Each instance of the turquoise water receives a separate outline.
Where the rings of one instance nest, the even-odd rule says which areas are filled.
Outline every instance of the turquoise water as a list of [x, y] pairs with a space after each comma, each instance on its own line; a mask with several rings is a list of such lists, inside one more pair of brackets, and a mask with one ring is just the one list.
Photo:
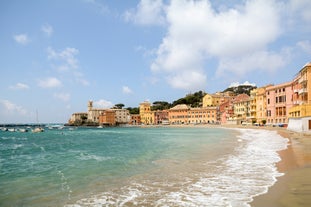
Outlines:
[[[250, 142], [248, 132], [219, 129], [203, 128], [106, 128], [102, 129], [80, 128], [79, 129], [47, 130], [41, 133], [0, 132], [0, 206], [131, 206], [135, 205], [156, 206], [201, 206], [218, 203], [222, 206], [226, 206], [229, 189], [217, 198], [208, 191], [201, 192], [205, 187], [222, 189], [231, 186], [231, 182], [221, 178], [223, 172], [228, 169], [228, 161], [235, 164], [230, 169], [238, 168], [240, 157], [244, 149], [248, 149]], [[267, 174], [267, 182], [262, 183], [264, 190], [275, 182], [275, 177], [279, 176], [273, 166], [278, 160], [277, 153], [262, 159], [269, 164], [267, 169], [263, 169]], [[261, 192], [251, 189], [247, 189], [248, 193], [241, 202], [245, 206], [252, 196]], [[231, 178], [239, 179], [239, 173], [231, 172]], [[246, 167], [240, 166], [239, 172]], [[279, 141], [274, 145], [279, 147]], [[237, 135], [244, 134], [244, 138]], [[258, 138], [258, 133], [253, 136]], [[207, 182], [201, 179], [209, 179]], [[257, 180], [256, 176], [252, 179]]]

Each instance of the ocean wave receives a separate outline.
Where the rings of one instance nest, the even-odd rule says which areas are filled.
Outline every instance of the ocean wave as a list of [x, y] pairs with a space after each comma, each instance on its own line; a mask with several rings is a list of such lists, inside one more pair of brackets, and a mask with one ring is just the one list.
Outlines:
[[100, 162], [112, 159], [111, 157], [108, 157], [96, 155], [85, 153], [81, 153], [78, 155], [78, 159], [81, 160], [95, 160], [99, 162]]

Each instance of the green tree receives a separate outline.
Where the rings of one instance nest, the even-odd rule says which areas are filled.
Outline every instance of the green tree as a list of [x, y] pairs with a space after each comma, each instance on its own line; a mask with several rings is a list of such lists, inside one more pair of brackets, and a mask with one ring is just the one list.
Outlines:
[[116, 105], [112, 108], [117, 109], [122, 109], [125, 105], [121, 103], [117, 104], [114, 104]]
[[169, 109], [171, 105], [170, 103], [163, 101], [155, 101], [151, 107], [151, 109], [155, 111], [158, 110], [162, 110]]
[[133, 107], [127, 107], [129, 108], [125, 108], [129, 111], [130, 114], [139, 114], [139, 108], [137, 107], [131, 108]]

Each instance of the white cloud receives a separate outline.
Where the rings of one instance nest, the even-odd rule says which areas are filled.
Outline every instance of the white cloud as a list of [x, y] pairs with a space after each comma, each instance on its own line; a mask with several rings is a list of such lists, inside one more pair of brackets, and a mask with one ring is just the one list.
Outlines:
[[0, 100], [0, 102], [4, 108], [7, 113], [16, 113], [20, 115], [25, 115], [27, 114], [27, 110], [23, 108], [23, 107], [11, 102], [8, 100]]
[[94, 107], [99, 108], [110, 108], [114, 106], [112, 102], [102, 99], [101, 99], [97, 101], [94, 101], [93, 103]]
[[207, 73], [205, 68], [208, 61], [213, 60], [218, 62], [218, 68], [217, 75], [222, 75], [228, 72], [236, 76], [242, 76], [251, 71], [257, 70], [266, 71], [274, 71], [285, 65], [288, 54], [282, 51], [277, 52], [268, 50], [270, 44], [279, 38], [282, 32], [280, 24], [280, 5], [275, 1], [250, 0], [234, 6], [230, 8], [226, 8], [218, 11], [214, 9], [209, 0], [172, 0], [165, 8], [168, 26], [168, 30], [156, 52], [156, 57], [150, 66], [153, 72], [165, 74], [169, 82], [174, 88], [191, 89], [202, 89], [206, 83]]
[[52, 36], [52, 35], [54, 31], [52, 26], [48, 24], [46, 24], [41, 27], [41, 31], [45, 33], [48, 37]]
[[123, 86], [122, 88], [122, 92], [125, 94], [131, 94], [134, 92], [127, 86]]
[[190, 71], [184, 71], [179, 73], [175, 75], [169, 76], [167, 78], [169, 84], [174, 88], [188, 90], [193, 91], [191, 90], [196, 90], [205, 88], [207, 80], [207, 79], [206, 75], [205, 75], [200, 72], [195, 71], [188, 70]]
[[68, 102], [69, 101], [71, 96], [70, 95], [69, 93], [54, 93], [54, 97], [65, 102]]
[[63, 50], [59, 52], [55, 51], [53, 48], [49, 47], [47, 48], [48, 58], [48, 59], [56, 61], [58, 61], [59, 65], [58, 67], [57, 67], [59, 71], [66, 71], [78, 68], [78, 59], [75, 57], [78, 53], [79, 55], [79, 50], [75, 48], [68, 47]]
[[40, 79], [38, 82], [38, 86], [42, 88], [57, 88], [62, 86], [62, 82], [58, 79], [54, 77], [47, 77], [49, 78]]
[[125, 12], [124, 17], [126, 21], [130, 21], [140, 25], [162, 25], [165, 23], [164, 10], [164, 5], [162, 1], [163, 0], [141, 0], [138, 5], [136, 9], [128, 10]]
[[237, 87], [242, 85], [245, 86], [256, 86], [256, 84], [254, 83], [250, 83], [249, 81], [245, 81], [244, 83], [235, 82], [231, 83], [228, 87], [230, 88], [231, 87]]
[[17, 90], [24, 90], [29, 89], [29, 86], [26, 84], [22, 83], [18, 83], [14, 85], [9, 87], [10, 89]]
[[27, 35], [28, 34], [17, 34], [19, 35], [14, 35], [13, 37], [16, 42], [20, 44], [25, 45], [29, 43], [30, 41], [30, 40]]

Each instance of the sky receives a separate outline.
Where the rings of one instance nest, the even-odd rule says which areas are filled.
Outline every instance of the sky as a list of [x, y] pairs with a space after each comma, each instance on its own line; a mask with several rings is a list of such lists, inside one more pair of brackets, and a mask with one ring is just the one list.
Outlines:
[[87, 112], [87, 102], [92, 99], [96, 108], [109, 108], [121, 102], [126, 107], [138, 107], [140, 103], [147, 100], [151, 102], [160, 101], [172, 102], [184, 96], [201, 90], [210, 93], [220, 92], [230, 86], [242, 84], [254, 84], [259, 87], [269, 84], [277, 84], [291, 81], [302, 67], [311, 60], [311, 0], [305, 0], [131, 0], [31, 0], [27, 1], [13, 0], [2, 0], [0, 6], [0, 123], [66, 123], [73, 112]]

